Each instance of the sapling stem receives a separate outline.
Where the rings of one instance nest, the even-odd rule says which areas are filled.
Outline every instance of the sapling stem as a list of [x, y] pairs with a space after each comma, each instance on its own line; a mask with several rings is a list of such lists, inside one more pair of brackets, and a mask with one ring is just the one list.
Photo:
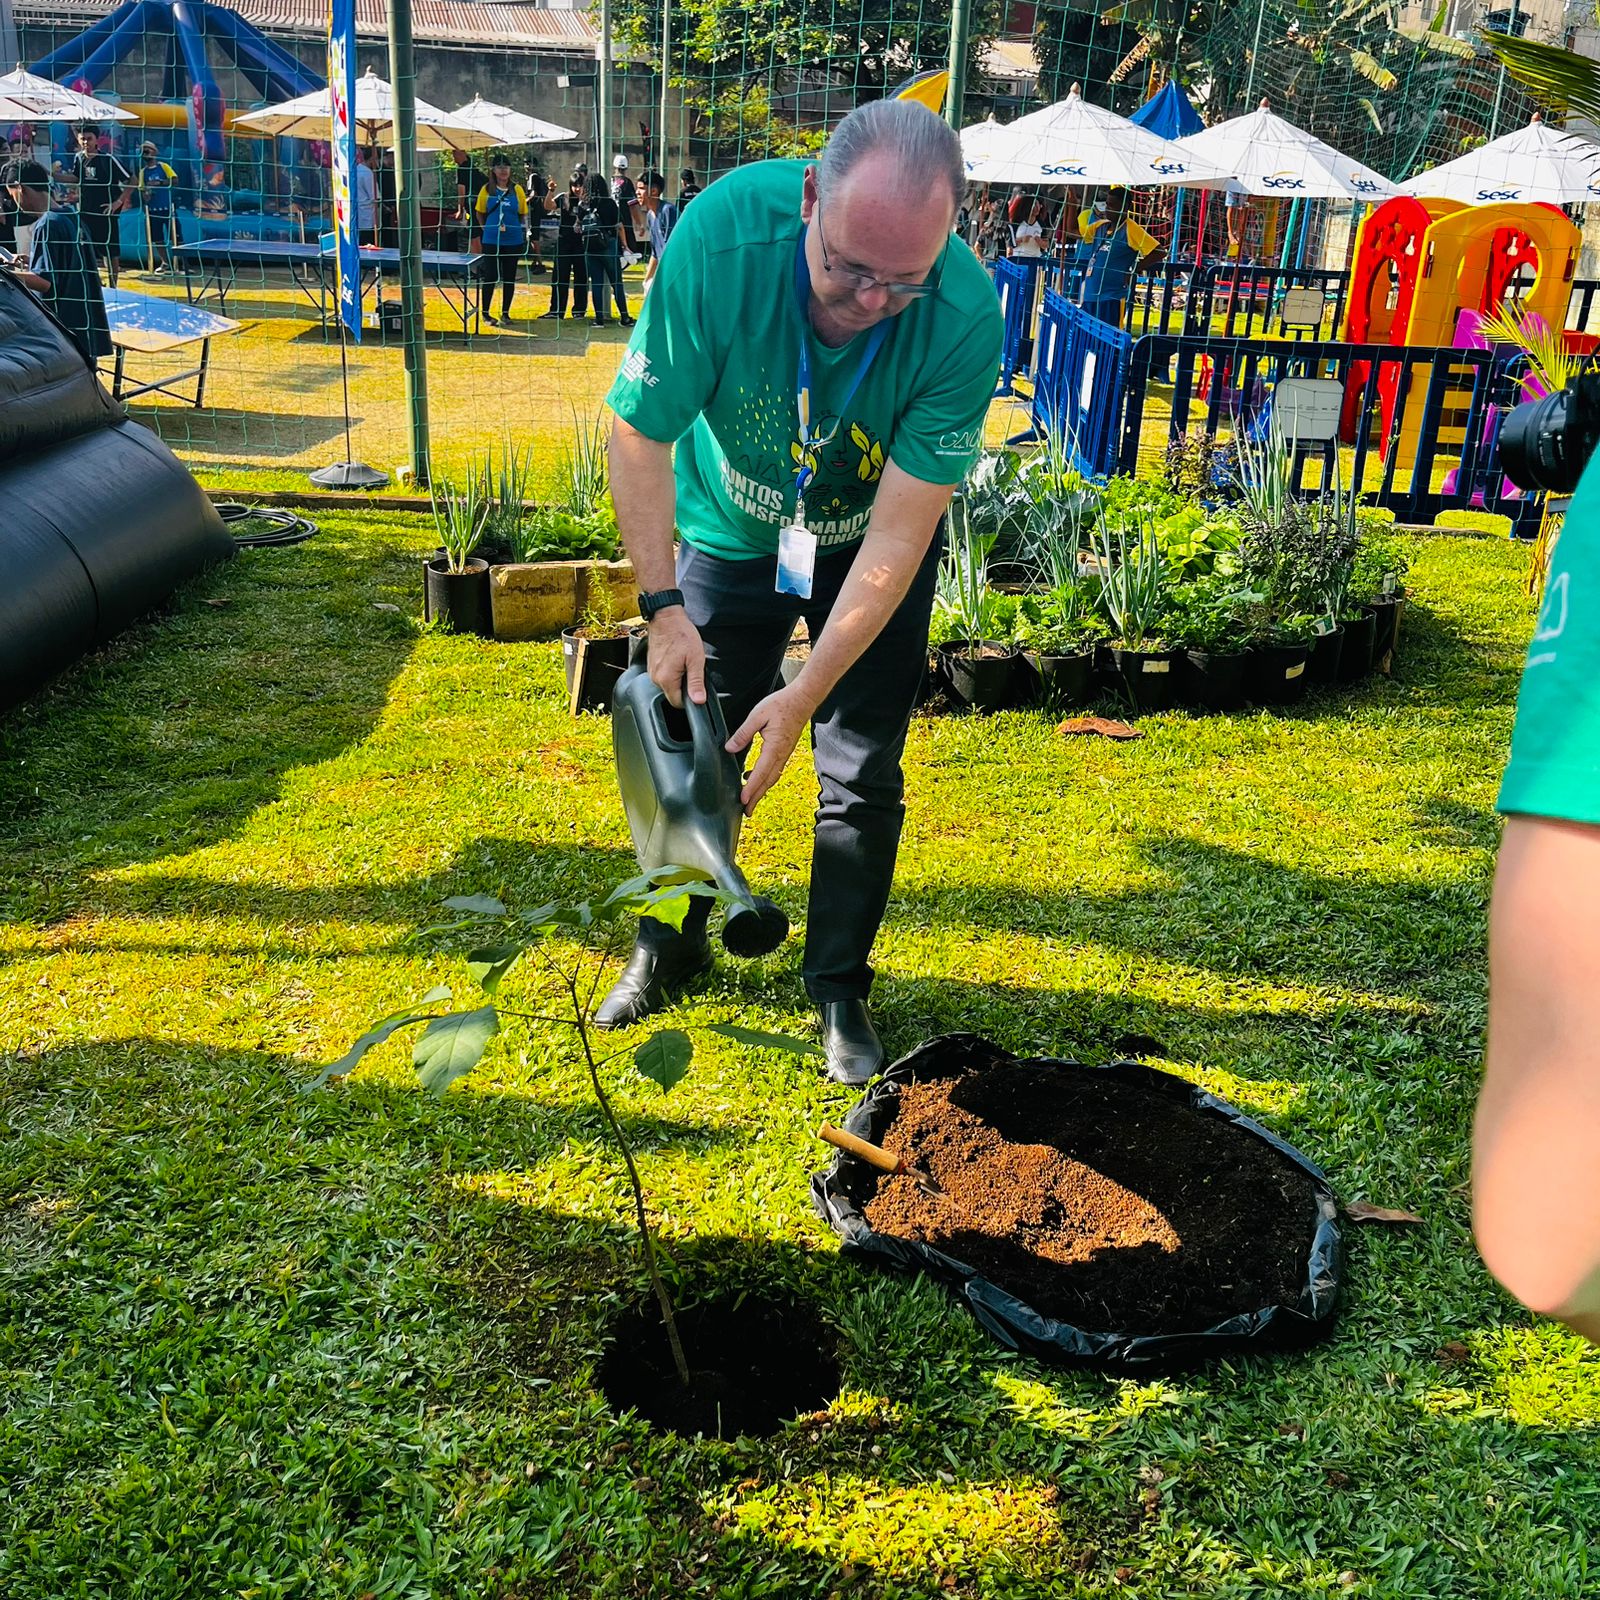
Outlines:
[[641, 1183], [630, 1145], [613, 1111], [592, 1052], [583, 1003], [576, 982], [570, 975], [562, 973], [573, 1005], [577, 1028], [592, 1086], [603, 1116], [624, 1159], [632, 1194], [645, 1264], [660, 1307], [671, 1353], [681, 1383], [687, 1388], [692, 1378], [681, 1341], [671, 1300], [658, 1266]]

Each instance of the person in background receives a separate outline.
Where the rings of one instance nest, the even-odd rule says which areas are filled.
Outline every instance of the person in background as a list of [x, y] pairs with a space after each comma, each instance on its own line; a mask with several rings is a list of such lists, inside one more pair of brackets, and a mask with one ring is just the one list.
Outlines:
[[645, 206], [647, 226], [651, 248], [651, 258], [643, 284], [647, 289], [656, 274], [661, 254], [679, 217], [679, 207], [663, 198], [667, 180], [660, 172], [648, 171], [645, 176]]
[[542, 259], [542, 245], [540, 226], [543, 217], [549, 214], [551, 197], [553, 193], [553, 182], [546, 180], [537, 162], [532, 160], [525, 168], [525, 188], [529, 199], [528, 250], [531, 274], [543, 275], [547, 270]]
[[1033, 200], [1022, 187], [1015, 187], [1006, 207], [1006, 218], [1008, 225], [1014, 229], [1028, 219], [1032, 208]]
[[1490, 908], [1487, 1049], [1473, 1136], [1473, 1222], [1478, 1249], [1496, 1280], [1534, 1312], [1559, 1319], [1592, 1342], [1600, 1343], [1600, 1184], [1596, 1180], [1600, 1133], [1600, 649], [1600, 619], [1594, 574], [1600, 566], [1600, 458], [1591, 458], [1568, 509], [1551, 564], [1522, 679], [1508, 764], [1496, 806], [1506, 816]]
[[1010, 234], [1009, 226], [1005, 220], [1005, 212], [997, 201], [988, 197], [981, 205], [976, 252], [980, 260], [991, 267], [1005, 254]]
[[9, 267], [18, 281], [40, 296], [91, 365], [113, 352], [100, 278], [77, 212], [70, 209], [51, 209], [51, 177], [46, 167], [30, 161], [10, 165], [5, 173], [8, 193], [20, 213], [34, 220], [27, 266], [14, 259]]
[[374, 150], [374, 164], [379, 198], [378, 227], [378, 241], [384, 249], [397, 249], [399, 244], [398, 229], [398, 190], [392, 147], [384, 146]]
[[457, 148], [451, 151], [455, 167], [455, 190], [457, 201], [455, 221], [470, 229], [478, 193], [485, 185], [487, 178], [468, 153]]
[[[503, 328], [513, 326], [510, 311], [515, 290], [517, 269], [527, 245], [529, 209], [528, 195], [521, 185], [512, 182], [510, 158], [502, 152], [493, 157], [489, 184], [479, 191], [473, 212], [480, 231], [480, 271], [481, 318]], [[501, 314], [497, 319], [490, 314], [496, 282], [501, 286]]]
[[17, 226], [20, 219], [20, 210], [10, 196], [7, 177], [14, 164], [8, 156], [0, 159], [0, 252], [11, 253], [18, 251]]
[[1244, 188], [1236, 182], [1230, 182], [1225, 194], [1225, 213], [1227, 233], [1227, 257], [1231, 260], [1245, 259], [1244, 254], [1254, 213], [1252, 198]]
[[150, 270], [157, 275], [173, 271], [172, 249], [174, 242], [175, 221], [173, 199], [176, 174], [172, 167], [160, 159], [155, 143], [147, 141], [142, 145], [137, 182], [142, 208], [145, 214]]
[[352, 175], [352, 187], [355, 210], [355, 223], [358, 245], [370, 245], [374, 243], [378, 206], [378, 193], [376, 176], [372, 168], [373, 152], [366, 147], [359, 147], [357, 165]]
[[120, 250], [114, 245], [115, 219], [128, 207], [132, 175], [114, 155], [101, 150], [98, 129], [86, 123], [77, 129], [78, 152], [73, 161], [72, 180], [78, 192], [78, 211], [85, 235], [98, 260], [103, 263], [110, 285], [117, 284]]
[[632, 326], [621, 275], [620, 251], [624, 240], [618, 206], [601, 174], [596, 173], [587, 180], [586, 198], [580, 212], [580, 232], [584, 246], [588, 279], [596, 326], [606, 326], [609, 321], [611, 298], [614, 293], [619, 320], [623, 326]]
[[1110, 192], [1104, 217], [1095, 222], [1090, 239], [1090, 254], [1084, 266], [1080, 304], [1091, 316], [1120, 327], [1133, 276], [1141, 261], [1159, 249], [1159, 242], [1128, 215], [1128, 189], [1116, 185]]
[[613, 162], [612, 197], [617, 206], [621, 228], [622, 250], [636, 257], [643, 255], [643, 248], [636, 235], [634, 225], [638, 207], [637, 187], [628, 173], [628, 158], [618, 153]]
[[1045, 231], [1045, 208], [1042, 202], [1035, 200], [1026, 219], [1015, 226], [1013, 232], [1012, 256], [1017, 259], [1030, 260], [1040, 260], [1044, 253], [1043, 242]]
[[581, 320], [586, 315], [588, 303], [588, 278], [584, 246], [580, 231], [581, 211], [585, 201], [585, 170], [580, 167], [573, 171], [566, 191], [555, 199], [553, 208], [557, 221], [556, 253], [552, 278], [550, 309], [543, 314], [546, 318], [560, 319], [566, 315], [570, 283], [574, 315]]
[[680, 214], [688, 204], [701, 190], [693, 168], [680, 170], [680, 183], [677, 203]]

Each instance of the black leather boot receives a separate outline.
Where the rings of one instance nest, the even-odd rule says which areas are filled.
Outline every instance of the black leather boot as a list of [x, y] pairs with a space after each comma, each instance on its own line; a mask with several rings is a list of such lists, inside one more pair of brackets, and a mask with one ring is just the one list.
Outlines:
[[709, 943], [702, 939], [695, 942], [669, 946], [657, 952], [637, 942], [626, 968], [595, 1012], [594, 1023], [600, 1029], [613, 1029], [632, 1025], [665, 1008], [679, 992], [711, 971], [712, 959]]
[[832, 1081], [851, 1086], [864, 1085], [884, 1066], [885, 1052], [870, 1017], [865, 999], [823, 1002], [820, 1009], [827, 1076]]

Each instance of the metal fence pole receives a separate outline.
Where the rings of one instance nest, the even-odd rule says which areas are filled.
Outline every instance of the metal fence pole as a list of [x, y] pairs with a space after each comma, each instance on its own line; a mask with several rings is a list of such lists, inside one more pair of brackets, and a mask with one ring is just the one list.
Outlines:
[[410, 432], [410, 467], [414, 484], [422, 488], [430, 483], [429, 416], [426, 364], [426, 339], [416, 135], [415, 84], [411, 0], [391, 0], [388, 6], [389, 60], [394, 106], [393, 140], [396, 169], [396, 198], [399, 215], [399, 244], [405, 390]]
[[671, 47], [671, 0], [663, 0], [661, 56], [661, 88], [659, 118], [660, 128], [660, 152], [658, 169], [665, 179], [669, 168], [668, 123], [669, 71]]
[[595, 171], [603, 176], [609, 174], [611, 132], [610, 123], [610, 82], [613, 68], [611, 26], [611, 0], [601, 0], [597, 46], [596, 105], [596, 133], [597, 159]]
[[952, 8], [949, 56], [949, 79], [945, 108], [946, 121], [959, 132], [963, 122], [967, 74], [967, 59], [971, 0], [955, 0]]

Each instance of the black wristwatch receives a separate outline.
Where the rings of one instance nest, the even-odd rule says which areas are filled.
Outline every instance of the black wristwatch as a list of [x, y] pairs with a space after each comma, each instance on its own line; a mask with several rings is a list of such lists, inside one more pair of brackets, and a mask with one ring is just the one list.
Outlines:
[[638, 597], [639, 612], [646, 622], [652, 620], [659, 611], [675, 606], [682, 607], [686, 604], [681, 589], [672, 588], [648, 593], [641, 593]]

